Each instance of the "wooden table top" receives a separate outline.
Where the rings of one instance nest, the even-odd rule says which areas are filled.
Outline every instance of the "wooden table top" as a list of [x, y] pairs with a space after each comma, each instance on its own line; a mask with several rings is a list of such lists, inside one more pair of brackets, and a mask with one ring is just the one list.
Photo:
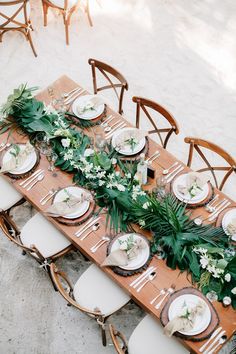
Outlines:
[[[172, 270], [166, 266], [165, 262], [154, 257], [149, 266], [157, 266], [157, 276], [152, 282], [148, 283], [142, 291], [138, 293], [129, 285], [138, 275], [123, 277], [114, 273], [110, 268], [100, 268], [115, 282], [125, 291], [130, 295], [132, 299], [146, 311], [159, 320], [162, 307], [159, 311], [152, 305], [150, 305], [150, 301], [157, 293], [161, 288], [168, 288], [171, 284], [175, 284], [177, 290], [187, 286], [192, 286], [191, 282], [186, 272], [182, 273], [178, 270]], [[5, 176], [12, 185], [40, 212], [42, 212], [47, 209], [49, 204], [42, 206], [38, 201], [52, 188], [63, 188], [72, 184], [72, 175], [57, 169], [55, 171], [57, 176], [48, 170], [48, 162], [44, 156], [41, 156], [40, 162], [38, 167], [45, 170], [45, 177], [42, 182], [38, 183], [37, 187], [28, 192], [23, 188], [19, 184], [21, 180], [14, 180]], [[69, 226], [58, 223], [55, 218], [48, 218], [77, 248], [93, 262], [99, 266], [105, 259], [107, 245], [102, 246], [96, 253], [92, 253], [90, 249], [105, 233], [105, 215], [101, 215], [101, 228], [82, 241], [73, 234], [81, 227], [77, 226]], [[220, 324], [226, 331], [229, 340], [236, 330], [236, 319], [235, 312], [231, 306], [224, 308], [220, 302], [214, 302], [213, 304], [219, 316]], [[161, 174], [162, 170], [169, 167], [173, 162], [178, 161], [174, 156], [164, 149], [151, 139], [149, 139], [149, 150], [148, 155], [151, 156], [157, 149], [161, 152], [160, 156], [152, 165], [156, 172], [156, 177]], [[59, 97], [63, 93], [71, 90], [79, 85], [67, 77], [63, 76], [51, 85], [54, 89], [55, 97]], [[199, 353], [199, 348], [203, 345], [204, 341], [196, 343], [194, 342], [181, 340], [182, 344], [192, 352]], [[50, 98], [46, 89], [35, 97], [48, 105]], [[15, 132], [10, 137], [10, 142], [22, 142], [26, 139]], [[198, 208], [193, 210], [192, 217], [200, 215], [208, 215], [204, 208]], [[109, 107], [107, 109], [107, 115], [111, 114], [117, 117], [117, 119], [122, 119], [129, 125], [125, 119]], [[155, 180], [150, 180], [145, 189], [152, 189], [155, 185]], [[93, 134], [93, 128], [85, 129], [85, 133], [91, 137]], [[7, 133], [0, 136], [0, 142], [5, 141]], [[221, 192], [217, 191], [221, 196], [231, 200]], [[141, 233], [149, 237], [148, 233], [141, 230]], [[180, 161], [185, 167], [185, 171], [190, 170]]]

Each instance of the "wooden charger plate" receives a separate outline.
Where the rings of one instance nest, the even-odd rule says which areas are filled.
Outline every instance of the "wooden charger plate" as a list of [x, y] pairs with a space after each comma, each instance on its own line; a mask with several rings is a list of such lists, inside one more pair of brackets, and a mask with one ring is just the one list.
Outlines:
[[[143, 272], [148, 266], [152, 258], [151, 251], [148, 259], [142, 267], [132, 270], [126, 270], [121, 268], [117, 266], [110, 266], [111, 269], [116, 273], [122, 276], [130, 276], [137, 273]], [[112, 246], [116, 240], [120, 237], [124, 235], [125, 234], [120, 234], [112, 238], [112, 239], [109, 243], [107, 249], [107, 257], [111, 252], [111, 250]], [[140, 234], [136, 234], [140, 237], [144, 239], [150, 250], [150, 244], [147, 238]], [[127, 233], [129, 233], [128, 231]], [[131, 231], [130, 233], [132, 233]]]
[[202, 341], [210, 337], [214, 330], [215, 330], [219, 323], [219, 318], [217, 313], [215, 309], [209, 300], [197, 289], [191, 287], [187, 287], [173, 293], [164, 307], [161, 312], [160, 319], [161, 322], [164, 327], [168, 324], [169, 320], [168, 313], [170, 305], [173, 301], [174, 300], [178, 297], [185, 294], [191, 294], [196, 295], [201, 298], [206, 302], [210, 309], [211, 315], [211, 320], [209, 325], [206, 330], [201, 333], [197, 335], [192, 336], [188, 336], [178, 332], [173, 333], [177, 337], [194, 342], [197, 342]]
[[[214, 197], [214, 188], [211, 183], [212, 182], [208, 182], [209, 190], [208, 195], [206, 197], [203, 201], [192, 204], [187, 203], [183, 201], [182, 201], [176, 197], [179, 201], [179, 202], [183, 203], [187, 205], [187, 208], [192, 209], [199, 208], [197, 207], [202, 207], [208, 204]], [[173, 191], [173, 184], [176, 179], [177, 178], [181, 175], [179, 174], [178, 174], [171, 183], [171, 185], [170, 189], [173, 194], [174, 195], [175, 195]], [[186, 172], [182, 173], [185, 174], [186, 174]]]
[[[28, 171], [24, 173], [20, 174], [13, 174], [9, 172], [5, 173], [4, 174], [9, 177], [13, 179], [22, 179], [28, 177], [35, 171], [39, 164], [40, 160], [40, 154], [38, 150], [36, 148], [35, 150], [37, 159], [36, 157], [36, 160], [35, 165]], [[4, 149], [1, 153], [1, 166], [2, 164], [2, 160], [5, 153], [10, 149], [11, 149], [11, 145], [8, 149]], [[23, 143], [22, 145], [24, 145]]]
[[[77, 218], [73, 219], [69, 219], [62, 217], [55, 217], [54, 219], [58, 221], [59, 223], [64, 224], [70, 226], [75, 226], [80, 225], [88, 220], [94, 213], [95, 208], [96, 206], [95, 202], [93, 198], [91, 198], [90, 205], [87, 211], [81, 216]], [[78, 186], [78, 188], [82, 189], [83, 190], [88, 194], [92, 194], [90, 192]], [[67, 187], [63, 188], [59, 189], [57, 193], [61, 190], [65, 189]], [[56, 194], [55, 194], [54, 198], [53, 196], [52, 204], [53, 204]], [[68, 187], [70, 186], [66, 186]]]

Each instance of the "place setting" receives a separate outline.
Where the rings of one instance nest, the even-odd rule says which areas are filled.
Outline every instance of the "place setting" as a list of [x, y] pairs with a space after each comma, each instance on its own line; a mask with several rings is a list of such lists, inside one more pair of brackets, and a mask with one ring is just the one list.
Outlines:
[[114, 272], [120, 275], [125, 276], [129, 276], [141, 272], [147, 268], [151, 260], [151, 255], [149, 241], [143, 236], [139, 234], [135, 233], [126, 233], [124, 234], [120, 234], [112, 238], [109, 243], [107, 247], [107, 256], [101, 265], [103, 267], [111, 267]]
[[227, 208], [224, 210], [222, 212], [219, 216], [216, 223], [216, 227], [218, 227], [222, 226], [223, 229], [226, 235], [228, 235], [231, 241], [236, 242], [236, 207], [231, 207], [233, 208]]
[[189, 287], [174, 291], [170, 294], [169, 299], [162, 309], [160, 317], [161, 322], [164, 328], [164, 333], [169, 337], [174, 335], [183, 339], [195, 342], [202, 341], [210, 337], [216, 329], [219, 324], [219, 318], [216, 311], [208, 299], [198, 290], [194, 288]]
[[[73, 226], [82, 224], [88, 219], [90, 218], [94, 211], [95, 207], [95, 203], [91, 193], [83, 188], [73, 185], [54, 191], [52, 196], [48, 195], [46, 198], [52, 199], [52, 203], [45, 211], [44, 209], [44, 214], [50, 217], [56, 218], [58, 222], [64, 224]], [[43, 198], [42, 204], [45, 200]]]
[[[126, 160], [130, 161], [135, 160], [139, 160], [141, 154], [147, 155], [148, 151], [149, 145], [147, 137], [147, 133], [136, 128], [127, 127], [129, 128], [124, 128], [114, 133], [111, 140], [111, 144], [113, 148], [117, 151], [118, 155], [121, 160]], [[159, 157], [159, 152], [155, 154], [151, 160], [153, 162], [155, 158]]]
[[1, 153], [1, 166], [0, 173], [3, 173], [12, 178], [17, 179], [21, 179], [27, 177], [33, 173], [37, 167], [40, 159], [40, 155], [36, 149], [28, 142], [25, 144], [5, 144], [3, 149]]
[[[187, 173], [181, 174], [174, 179], [171, 185], [171, 190], [178, 200], [187, 204], [188, 208], [192, 208], [199, 207], [206, 205], [214, 196], [214, 189], [208, 177], [201, 174], [197, 172], [191, 172]], [[181, 170], [178, 171], [181, 172]]]

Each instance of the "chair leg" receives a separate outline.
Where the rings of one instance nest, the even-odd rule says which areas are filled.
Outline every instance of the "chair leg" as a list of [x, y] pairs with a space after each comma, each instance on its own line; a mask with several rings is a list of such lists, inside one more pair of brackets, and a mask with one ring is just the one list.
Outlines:
[[87, 15], [90, 26], [92, 27], [93, 25], [90, 13], [89, 2], [89, 0], [87, 0], [86, 3], [85, 11]]
[[66, 44], [69, 45], [69, 22], [67, 18], [65, 20], [65, 30], [66, 40]]
[[50, 266], [48, 265], [46, 269], [47, 272], [52, 283], [54, 289], [57, 293], [58, 290], [52, 278], [50, 270]]
[[34, 47], [31, 36], [30, 29], [27, 34], [27, 37], [29, 41], [31, 48], [35, 57], [37, 57], [37, 54]]
[[43, 7], [44, 21], [44, 26], [47, 26], [47, 19], [48, 9], [48, 5], [44, 3], [43, 2]]
[[106, 334], [105, 325], [106, 318], [102, 317], [98, 317], [100, 318], [97, 318], [97, 322], [101, 328], [102, 342], [103, 346], [106, 346], [107, 344]]

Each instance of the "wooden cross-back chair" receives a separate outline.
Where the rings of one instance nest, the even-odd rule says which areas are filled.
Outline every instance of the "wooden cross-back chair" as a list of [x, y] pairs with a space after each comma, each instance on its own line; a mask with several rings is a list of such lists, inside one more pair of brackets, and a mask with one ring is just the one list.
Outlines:
[[[142, 97], [133, 96], [132, 100], [136, 103], [136, 127], [139, 128], [140, 126], [141, 112], [143, 112], [150, 122], [154, 129], [148, 131], [148, 134], [157, 134], [163, 148], [166, 148], [168, 142], [170, 137], [171, 137], [172, 133], [179, 134], [179, 128], [177, 123], [174, 117], [164, 107], [153, 101]], [[158, 128], [158, 123], [154, 119], [149, 112], [147, 108], [157, 112], [164, 117], [168, 124], [168, 127], [164, 128]]]
[[[118, 112], [123, 115], [123, 108], [122, 110], [124, 91], [129, 89], [128, 88], [128, 83], [127, 81], [122, 74], [115, 69], [109, 65], [103, 62], [91, 58], [87, 61], [91, 65], [94, 93], [95, 94], [103, 90], [109, 89], [113, 89], [119, 103]], [[98, 87], [97, 82], [96, 70], [98, 70], [105, 78], [109, 83], [108, 85], [104, 86]], [[111, 80], [115, 78], [119, 81], [119, 83], [115, 83]], [[119, 89], [120, 87], [120, 92], [118, 92], [117, 88]]]
[[[72, 14], [79, 9], [82, 5], [80, 0], [42, 0], [44, 19], [44, 26], [47, 26], [47, 17], [48, 9], [49, 7], [57, 9], [61, 14], [62, 14], [65, 27], [66, 44], [69, 45], [69, 27]], [[90, 13], [89, 0], [85, 0], [84, 3], [84, 10], [88, 18], [89, 23], [92, 28], [93, 25]]]
[[29, 42], [35, 57], [37, 56], [32, 40], [31, 36], [31, 32], [33, 28], [30, 21], [30, 5], [29, 0], [17, 0], [13, 1], [0, 1], [0, 43], [2, 40], [3, 34], [9, 31], [17, 31], [22, 33]]
[[[231, 156], [223, 149], [217, 145], [213, 143], [206, 140], [201, 139], [192, 137], [187, 137], [184, 139], [185, 143], [190, 144], [187, 166], [191, 167], [194, 152], [196, 152], [207, 166], [207, 167], [199, 169], [198, 172], [210, 171], [213, 177], [216, 187], [220, 190], [222, 190], [224, 186], [230, 175], [234, 172], [236, 173], [236, 160]], [[216, 154], [222, 158], [227, 162], [228, 166], [212, 166], [205, 155], [201, 148], [201, 147], [207, 149]], [[226, 171], [226, 172], [220, 184], [218, 183], [215, 171]]]
[[107, 318], [124, 306], [131, 298], [121, 290], [119, 286], [112, 281], [101, 269], [94, 264], [90, 265], [86, 271], [81, 275], [73, 287], [64, 272], [60, 271], [54, 263], [50, 263], [50, 267], [51, 277], [57, 289], [70, 306], [71, 305], [95, 319], [101, 329], [102, 337], [102, 342], [105, 347], [106, 343], [106, 338], [105, 325]]
[[[59, 251], [55, 253], [50, 255], [49, 257], [45, 257], [39, 249], [33, 244], [27, 245], [22, 242], [21, 234], [22, 234], [12, 219], [5, 211], [1, 210], [0, 213], [0, 228], [3, 232], [6, 237], [13, 243], [21, 248], [23, 254], [27, 254], [34, 258], [39, 264], [41, 268], [42, 268], [48, 273], [51, 279], [51, 275], [49, 267], [51, 262], [56, 260], [64, 255], [68, 252], [72, 250], [73, 246], [69, 242], [65, 243], [65, 247], [62, 247]], [[40, 220], [36, 220], [37, 227], [40, 228]], [[46, 237], [46, 241], [48, 240], [50, 235], [46, 234], [41, 237]], [[35, 216], [28, 221], [28, 223], [35, 218], [40, 214], [36, 214]], [[37, 231], [32, 227], [32, 234]], [[57, 230], [55, 231], [60, 233]]]

